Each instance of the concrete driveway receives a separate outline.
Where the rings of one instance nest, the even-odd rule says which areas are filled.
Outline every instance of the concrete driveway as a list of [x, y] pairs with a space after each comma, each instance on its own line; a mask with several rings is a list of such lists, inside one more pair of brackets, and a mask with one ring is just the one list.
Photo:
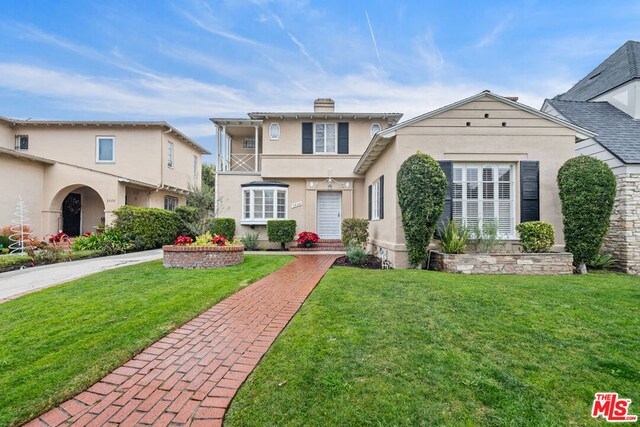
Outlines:
[[82, 260], [41, 266], [8, 272], [0, 273], [0, 303], [17, 297], [29, 292], [63, 283], [106, 270], [162, 258], [162, 249], [154, 250]]

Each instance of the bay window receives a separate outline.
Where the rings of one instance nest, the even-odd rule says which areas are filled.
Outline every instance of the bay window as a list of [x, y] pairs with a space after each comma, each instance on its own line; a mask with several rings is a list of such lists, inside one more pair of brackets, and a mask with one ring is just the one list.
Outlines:
[[454, 163], [453, 168], [452, 197], [452, 217], [458, 224], [465, 224], [472, 230], [477, 229], [481, 230], [491, 221], [497, 225], [499, 239], [515, 239], [515, 205], [514, 164], [499, 164]]
[[287, 188], [281, 187], [277, 187], [256, 186], [254, 187], [243, 187], [242, 201], [243, 205], [242, 212], [242, 223], [247, 224], [266, 224], [267, 221], [273, 219], [287, 219], [287, 212], [286, 208], [287, 202]]

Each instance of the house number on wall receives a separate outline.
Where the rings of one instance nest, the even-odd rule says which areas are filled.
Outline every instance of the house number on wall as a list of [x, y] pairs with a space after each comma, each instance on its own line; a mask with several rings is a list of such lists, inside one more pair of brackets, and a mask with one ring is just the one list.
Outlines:
[[296, 201], [291, 204], [291, 208], [295, 208], [299, 207], [303, 205], [303, 202], [301, 201]]
[[106, 202], [109, 203], [114, 203], [117, 201], [114, 199], [107, 199]]

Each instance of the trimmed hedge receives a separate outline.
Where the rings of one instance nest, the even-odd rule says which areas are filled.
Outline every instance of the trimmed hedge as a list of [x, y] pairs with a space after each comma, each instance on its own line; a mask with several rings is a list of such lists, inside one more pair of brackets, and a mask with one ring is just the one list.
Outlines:
[[206, 226], [207, 231], [213, 234], [225, 237], [228, 241], [233, 241], [235, 236], [236, 224], [235, 219], [231, 218], [211, 218], [207, 219]]
[[267, 223], [267, 234], [269, 242], [277, 242], [281, 243], [282, 250], [285, 250], [285, 244], [294, 240], [296, 233], [296, 220], [269, 220]]
[[136, 249], [151, 249], [158, 248], [164, 245], [173, 243], [175, 239], [181, 232], [183, 224], [178, 213], [162, 209], [154, 208], [146, 208], [131, 206], [124, 206], [114, 211], [114, 213], [117, 217], [114, 223], [114, 228], [121, 232], [124, 237], [135, 244]]
[[573, 253], [574, 261], [578, 266], [578, 272], [586, 273], [586, 263], [592, 261], [597, 256], [608, 228], [611, 214], [616, 194], [616, 181], [613, 173], [606, 163], [594, 158], [582, 155], [568, 160], [559, 170], [557, 178], [562, 208], [566, 251]]
[[364, 218], [345, 218], [342, 222], [342, 233], [341, 237], [344, 245], [349, 246], [354, 242], [363, 247], [367, 244], [369, 234], [368, 232], [369, 220]]
[[402, 215], [402, 223], [404, 231], [410, 265], [420, 267], [427, 258], [427, 249], [441, 215], [444, 209], [447, 186], [447, 180], [445, 174], [437, 161], [427, 154], [419, 152], [404, 161], [397, 174], [397, 186], [398, 200]]
[[548, 252], [553, 245], [555, 240], [554, 230], [552, 225], [548, 223], [540, 221], [531, 221], [518, 224], [516, 230], [520, 237], [520, 241], [524, 252], [531, 253], [537, 253]]
[[175, 208], [175, 213], [179, 216], [180, 220], [184, 226], [182, 231], [188, 233], [192, 230], [188, 226], [200, 223], [201, 219], [200, 212], [198, 208], [190, 206], [179, 206]]

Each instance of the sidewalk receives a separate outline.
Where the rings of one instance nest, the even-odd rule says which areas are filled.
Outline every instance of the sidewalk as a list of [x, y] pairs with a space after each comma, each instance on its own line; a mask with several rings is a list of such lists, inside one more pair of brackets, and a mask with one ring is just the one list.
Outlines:
[[0, 303], [16, 298], [26, 293], [74, 280], [88, 275], [107, 270], [162, 258], [162, 249], [138, 252], [119, 255], [60, 263], [0, 273]]
[[27, 426], [49, 427], [63, 425], [129, 426], [142, 425], [167, 426], [221, 426], [226, 411], [235, 394], [338, 256], [303, 256], [266, 277], [232, 295], [152, 345], [85, 391], [28, 423]]

